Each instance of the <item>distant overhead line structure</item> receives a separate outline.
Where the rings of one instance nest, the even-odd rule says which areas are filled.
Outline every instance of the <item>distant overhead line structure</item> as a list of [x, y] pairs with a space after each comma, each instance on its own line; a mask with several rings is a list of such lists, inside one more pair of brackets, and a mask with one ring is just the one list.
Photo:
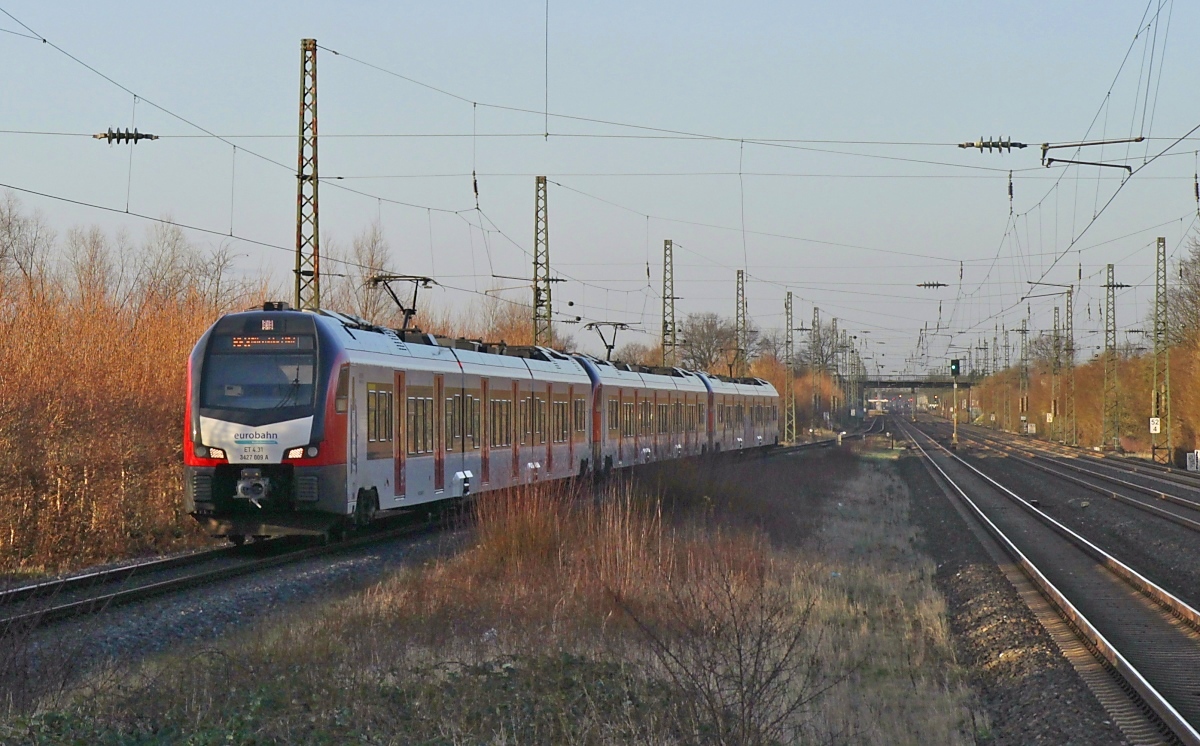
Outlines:
[[301, 39], [301, 81], [299, 107], [299, 146], [297, 172], [297, 213], [295, 281], [295, 306], [301, 309], [315, 309], [320, 307], [320, 266], [318, 206], [317, 111], [317, 80], [316, 57], [317, 44], [315, 39]]
[[[867, 388], [904, 388], [908, 389], [921, 388], [951, 388], [954, 382], [951, 376], [916, 377], [901, 375], [893, 376], [878, 375], [865, 377], [862, 384]], [[961, 377], [959, 381], [959, 388], [972, 388], [972, 383], [968, 377]]]

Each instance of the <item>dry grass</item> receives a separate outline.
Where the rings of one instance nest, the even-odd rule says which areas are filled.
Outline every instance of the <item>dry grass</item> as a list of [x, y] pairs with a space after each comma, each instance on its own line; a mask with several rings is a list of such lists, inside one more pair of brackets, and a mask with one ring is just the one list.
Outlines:
[[[953, 658], [931, 567], [912, 550], [906, 496], [889, 468], [834, 453], [825, 458], [771, 461], [772, 479], [748, 480], [765, 469], [757, 462], [657, 474], [646, 484], [611, 484], [603, 499], [539, 488], [486, 496], [474, 517], [479, 541], [461, 555], [400, 573], [365, 592], [245, 634], [216, 648], [180, 653], [94, 679], [33, 717], [11, 718], [0, 736], [26, 743], [83, 742], [102, 735], [108, 742], [269, 743], [590, 744], [969, 743], [976, 725]], [[744, 521], [723, 520], [754, 500], [758, 506]], [[756, 527], [769, 523], [790, 526], [774, 536]]]

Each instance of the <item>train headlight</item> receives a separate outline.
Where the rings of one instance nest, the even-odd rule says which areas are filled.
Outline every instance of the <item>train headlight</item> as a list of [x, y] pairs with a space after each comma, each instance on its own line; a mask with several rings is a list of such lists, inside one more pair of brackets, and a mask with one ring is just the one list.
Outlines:
[[292, 448], [286, 451], [285, 455], [285, 459], [290, 459], [315, 458], [319, 452], [318, 446], [314, 445]]
[[218, 459], [226, 459], [226, 454], [222, 449], [218, 448], [205, 446], [200, 444], [196, 444], [193, 451], [195, 456], [199, 458]]

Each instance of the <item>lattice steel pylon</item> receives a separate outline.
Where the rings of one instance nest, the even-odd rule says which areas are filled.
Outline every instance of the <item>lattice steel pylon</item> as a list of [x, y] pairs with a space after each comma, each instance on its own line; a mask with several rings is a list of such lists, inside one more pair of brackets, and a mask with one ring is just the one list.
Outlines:
[[1068, 286], [1066, 294], [1065, 342], [1064, 355], [1066, 364], [1068, 368], [1068, 374], [1066, 379], [1065, 404], [1064, 415], [1066, 419], [1065, 425], [1069, 426], [1071, 445], [1078, 445], [1078, 434], [1075, 401], [1075, 349], [1073, 315], [1073, 286]]
[[532, 284], [533, 296], [533, 345], [550, 345], [552, 340], [552, 305], [548, 232], [547, 182], [545, 176], [536, 176], [535, 181], [535, 234], [533, 260], [533, 280]]
[[738, 269], [737, 273], [736, 294], [735, 334], [737, 347], [735, 361], [735, 375], [743, 378], [746, 374], [746, 367], [748, 352], [748, 335], [746, 313], [746, 305], [744, 279], [744, 270]]
[[1012, 413], [1011, 388], [1011, 350], [1009, 332], [1005, 327], [1002, 331], [1003, 336], [1004, 350], [1004, 362], [1005, 378], [1008, 379], [1003, 386], [1004, 400], [1004, 420], [1003, 429], [1008, 432], [1012, 432]]
[[1114, 265], [1109, 263], [1106, 268], [1105, 323], [1104, 364], [1103, 413], [1102, 447], [1120, 450], [1120, 417], [1118, 393], [1116, 341], [1115, 292], [1116, 287]]
[[838, 346], [839, 340], [837, 319], [835, 316], [831, 321], [831, 361], [832, 365], [831, 378], [830, 410], [831, 417], [837, 412], [838, 404], [837, 394], [840, 383], [840, 375], [838, 353]]
[[1164, 237], [1158, 237], [1156, 245], [1156, 290], [1152, 331], [1153, 343], [1153, 364], [1151, 417], [1159, 418], [1161, 433], [1151, 431], [1152, 459], [1160, 463], [1171, 463], [1174, 456], [1171, 419], [1170, 364], [1168, 337], [1168, 317], [1166, 241]]
[[785, 363], [783, 440], [787, 443], [793, 443], [796, 439], [796, 422], [794, 380], [794, 335], [793, 312], [793, 297], [790, 291], [785, 296], [785, 319], [786, 329], [784, 351]]
[[811, 436], [815, 439], [817, 425], [818, 411], [820, 407], [819, 376], [820, 371], [823, 366], [823, 355], [821, 351], [821, 342], [819, 308], [814, 306], [812, 317], [812, 325], [810, 331], [810, 363], [812, 384], [811, 401]]
[[672, 239], [665, 239], [664, 244], [662, 307], [662, 365], [667, 366], [675, 366], [677, 362], [676, 354], [677, 350], [677, 333], [675, 319], [675, 303], [673, 273], [673, 243]]
[[1061, 357], [1062, 342], [1060, 332], [1060, 308], [1056, 305], [1053, 310], [1052, 352], [1051, 359], [1051, 397], [1050, 404], [1051, 426], [1048, 434], [1051, 440], [1061, 440], [1061, 422], [1059, 414], [1059, 408]]
[[1017, 331], [1020, 336], [1019, 406], [1019, 416], [1022, 423], [1022, 432], [1028, 432], [1025, 427], [1028, 423], [1029, 397], [1029, 375], [1028, 342], [1029, 322], [1027, 318], [1022, 320], [1021, 328]]
[[297, 208], [295, 286], [295, 307], [299, 309], [316, 309], [320, 307], [320, 264], [318, 206], [317, 110], [317, 70], [316, 63], [317, 45], [315, 39], [301, 39], [301, 80], [299, 106], [299, 138], [297, 180]]

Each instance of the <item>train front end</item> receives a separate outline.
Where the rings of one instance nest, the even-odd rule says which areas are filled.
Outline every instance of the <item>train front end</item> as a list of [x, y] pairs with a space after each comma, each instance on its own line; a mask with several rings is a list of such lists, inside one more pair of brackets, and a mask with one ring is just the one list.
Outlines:
[[343, 354], [321, 315], [290, 310], [283, 304], [268, 303], [260, 310], [226, 315], [217, 321], [199, 340], [189, 360], [187, 406], [184, 436], [185, 508], [215, 536], [225, 536], [238, 543], [246, 538], [294, 534], [322, 534], [344, 521], [346, 513], [346, 391], [338, 392]]

